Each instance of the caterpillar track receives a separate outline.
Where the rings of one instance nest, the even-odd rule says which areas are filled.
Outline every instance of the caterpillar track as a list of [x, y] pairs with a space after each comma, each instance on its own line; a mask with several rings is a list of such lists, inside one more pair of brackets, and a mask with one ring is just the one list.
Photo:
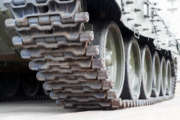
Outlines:
[[[141, 81], [141, 70], [139, 71], [137, 79], [139, 87], [137, 95], [133, 96], [129, 86], [130, 82], [127, 80], [128, 72], [124, 73], [125, 79], [121, 86], [116, 88], [111, 78], [105, 62], [108, 62], [102, 56], [103, 47], [99, 32], [102, 33], [102, 31], [111, 29], [119, 34], [120, 32], [118, 25], [114, 22], [109, 21], [104, 23], [94, 24], [94, 28], [89, 30], [86, 23], [89, 21], [89, 13], [84, 11], [84, 3], [80, 0], [13, 0], [9, 0], [4, 3], [10, 10], [14, 17], [15, 18], [6, 20], [6, 25], [9, 27], [13, 27], [20, 35], [13, 37], [12, 41], [14, 45], [21, 48], [20, 54], [23, 59], [30, 59], [29, 66], [30, 70], [38, 71], [36, 76], [38, 80], [44, 82], [43, 87], [49, 96], [56, 101], [57, 104], [62, 105], [66, 108], [77, 109], [114, 109], [134, 107], [149, 105], [174, 98], [176, 78], [174, 70], [174, 61], [168, 56], [160, 51], [156, 50], [158, 56], [161, 52], [161, 62], [163, 58], [165, 62], [170, 61], [171, 67], [169, 89], [166, 86], [166, 80], [164, 84], [164, 90], [161, 90], [161, 95], [152, 97], [151, 94], [147, 95], [146, 93], [146, 87], [140, 86], [146, 82]], [[145, 51], [145, 57], [146, 55], [146, 48], [149, 49], [151, 56], [147, 56], [151, 59], [154, 53], [151, 47], [147, 45], [145, 47], [139, 44], [139, 40], [135, 38], [131, 37], [131, 40], [126, 40], [122, 41], [121, 45], [126, 45], [133, 44], [132, 40], [141, 48], [139, 56], [141, 60], [141, 52], [143, 55], [143, 48]], [[127, 57], [122, 62], [125, 67]], [[168, 93], [170, 89], [172, 89], [172, 93]], [[149, 79], [144, 74], [144, 78]], [[149, 90], [151, 93], [152, 85]], [[123, 73], [121, 72], [121, 77], [123, 77]], [[144, 64], [147, 64], [146, 59]], [[127, 56], [127, 52], [125, 50], [126, 56]], [[108, 58], [111, 59], [112, 55]], [[139, 69], [141, 69], [141, 63]], [[127, 85], [123, 86], [123, 83]]]

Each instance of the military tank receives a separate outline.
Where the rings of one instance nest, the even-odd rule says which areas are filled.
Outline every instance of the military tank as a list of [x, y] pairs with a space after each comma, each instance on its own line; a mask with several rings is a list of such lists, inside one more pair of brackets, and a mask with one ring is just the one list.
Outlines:
[[[3, 60], [10, 68], [15, 69], [22, 67], [23, 72], [28, 67], [33, 71], [37, 72], [36, 77], [43, 85], [45, 91], [58, 105], [62, 105], [66, 108], [73, 109], [116, 109], [149, 105], [168, 100], [173, 98], [175, 93], [176, 75], [176, 58], [179, 54], [178, 43], [174, 38], [168, 28], [163, 19], [158, 13], [162, 10], [157, 6], [161, 3], [155, 0], [5, 0], [3, 5], [7, 8], [2, 7], [1, 14], [2, 23], [6, 18], [5, 25], [10, 29], [5, 29], [1, 35], [1, 44], [2, 48], [1, 53], [6, 56]], [[35, 89], [32, 83], [28, 83], [26, 86]], [[6, 61], [11, 61], [15, 63], [13, 66]]]

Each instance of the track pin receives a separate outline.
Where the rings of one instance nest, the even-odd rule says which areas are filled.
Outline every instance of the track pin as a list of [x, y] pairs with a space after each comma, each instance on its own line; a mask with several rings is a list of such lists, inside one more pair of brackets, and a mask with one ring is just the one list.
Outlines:
[[31, 53], [27, 50], [21, 50], [20, 54], [22, 59], [30, 59], [31, 57]]
[[12, 39], [12, 42], [14, 46], [22, 46], [23, 42], [23, 39], [22, 38], [18, 36], [14, 36]]
[[14, 19], [6, 19], [5, 22], [5, 26], [9, 28], [14, 28], [16, 25], [16, 23]]
[[94, 32], [92, 31], [87, 31], [80, 34], [80, 42], [84, 42], [93, 41], [94, 39]]

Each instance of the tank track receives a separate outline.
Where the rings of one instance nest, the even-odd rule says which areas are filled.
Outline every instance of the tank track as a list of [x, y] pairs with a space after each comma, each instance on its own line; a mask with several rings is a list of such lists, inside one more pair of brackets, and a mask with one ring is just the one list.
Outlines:
[[168, 100], [174, 97], [174, 95], [170, 96], [164, 96], [157, 98], [151, 98], [147, 100], [143, 99], [135, 100], [122, 100], [121, 98], [117, 98], [114, 91], [112, 91], [112, 83], [108, 79], [107, 73], [103, 65], [102, 60], [96, 57], [99, 53], [98, 46], [94, 46], [92, 42], [94, 38], [94, 34], [93, 31], [85, 31], [85, 23], [89, 22], [89, 17], [88, 13], [82, 10], [82, 0], [25, 0], [12, 0], [5, 2], [5, 6], [9, 8], [15, 17], [15, 19], [10, 19], [5, 22], [10, 27], [14, 27], [18, 33], [20, 33], [21, 37], [14, 37], [12, 41], [15, 46], [20, 46], [22, 50], [20, 51], [22, 58], [31, 60], [29, 64], [30, 69], [33, 70], [38, 71], [37, 75], [37, 79], [44, 82], [43, 86], [52, 99], [56, 100], [56, 104], [64, 105], [65, 108], [82, 109], [114, 109], [125, 108], [149, 105], [157, 103], [163, 101]]

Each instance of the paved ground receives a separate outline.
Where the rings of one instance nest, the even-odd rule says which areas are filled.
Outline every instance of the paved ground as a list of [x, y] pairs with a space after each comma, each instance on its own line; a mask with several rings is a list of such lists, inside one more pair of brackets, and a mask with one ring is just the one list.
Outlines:
[[134, 108], [121, 110], [109, 111], [94, 111], [80, 112], [68, 111], [58, 107], [56, 107], [56, 105], [52, 103], [44, 104], [46, 103], [1, 103], [0, 106], [0, 120], [57, 120], [108, 120], [180, 120], [180, 84], [179, 82], [177, 89], [177, 93], [175, 99], [165, 102], [150, 106], [146, 107]]

